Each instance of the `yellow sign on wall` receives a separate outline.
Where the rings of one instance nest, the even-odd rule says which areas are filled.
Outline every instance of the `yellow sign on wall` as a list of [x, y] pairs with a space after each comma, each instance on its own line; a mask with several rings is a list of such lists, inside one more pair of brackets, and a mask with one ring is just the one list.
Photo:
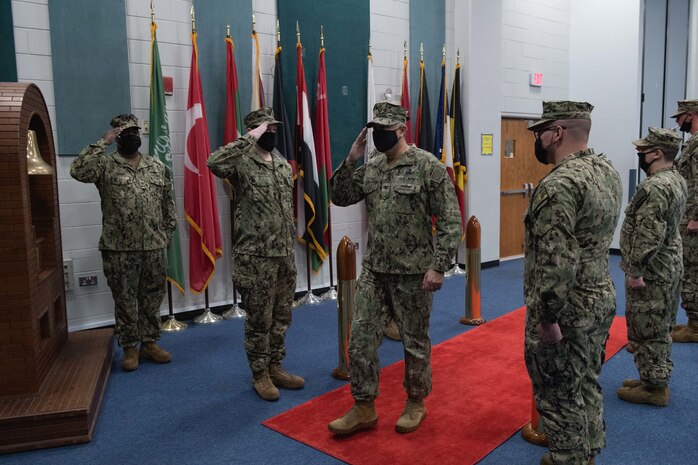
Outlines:
[[482, 133], [481, 136], [481, 155], [486, 156], [493, 156], [493, 134], [486, 134]]

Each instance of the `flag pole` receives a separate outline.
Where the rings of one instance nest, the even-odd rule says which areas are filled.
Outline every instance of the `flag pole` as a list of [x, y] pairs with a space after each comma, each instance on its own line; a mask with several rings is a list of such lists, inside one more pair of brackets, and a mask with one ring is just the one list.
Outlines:
[[[466, 274], [466, 271], [460, 267], [459, 262], [459, 256], [460, 248], [463, 243], [463, 234], [462, 237], [458, 247], [457, 246], [455, 257], [455, 262], [452, 268], [445, 273], [445, 276], [462, 275]], [[456, 66], [458, 66], [460, 62], [460, 51], [458, 47], [456, 57]]]
[[[330, 286], [328, 290], [320, 296], [320, 300], [323, 301], [337, 300], [338, 296], [334, 283], [334, 274], [332, 256], [332, 236], [331, 209], [328, 201], [327, 215], [328, 247], [328, 251], [330, 279]], [[321, 49], [324, 49], [324, 32], [322, 24], [321, 27]], [[329, 200], [329, 191], [327, 197]]]

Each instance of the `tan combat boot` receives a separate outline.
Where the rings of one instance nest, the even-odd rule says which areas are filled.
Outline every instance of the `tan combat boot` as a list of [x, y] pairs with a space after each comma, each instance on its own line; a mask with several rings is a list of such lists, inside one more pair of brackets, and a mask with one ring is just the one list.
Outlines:
[[267, 370], [256, 372], [253, 373], [253, 387], [257, 394], [263, 399], [267, 401], [275, 401], [279, 399], [280, 395], [279, 391], [272, 381]]
[[671, 335], [673, 342], [684, 343], [698, 343], [698, 320], [693, 319], [689, 319], [688, 325], [679, 325], [675, 326], [671, 333]]
[[400, 433], [409, 433], [415, 431], [426, 417], [426, 409], [424, 400], [418, 400], [408, 399], [405, 407], [395, 426], [396, 431]]
[[137, 369], [139, 365], [139, 357], [138, 348], [135, 346], [131, 347], [127, 347], [123, 349], [124, 355], [123, 353], [122, 368], [125, 371], [133, 371]]
[[353, 406], [344, 416], [329, 423], [328, 428], [331, 432], [337, 435], [348, 435], [361, 430], [373, 429], [377, 424], [377, 416], [373, 401], [356, 401]]
[[384, 336], [392, 340], [399, 341], [401, 340], [400, 332], [395, 321], [391, 319], [388, 323], [384, 331]]
[[152, 361], [156, 363], [168, 363], [172, 360], [171, 354], [160, 347], [154, 341], [142, 343], [139, 355], [140, 359], [147, 359]]
[[641, 380], [637, 379], [625, 379], [623, 383], [623, 387], [636, 387], [641, 386], [643, 385]]
[[288, 389], [300, 389], [304, 387], [304, 379], [299, 376], [290, 374], [283, 369], [280, 364], [272, 364], [269, 368], [269, 375], [273, 384], [277, 387]]
[[649, 404], [661, 407], [667, 406], [669, 402], [669, 391], [668, 387], [658, 388], [650, 388], [640, 385], [641, 386], [627, 387], [623, 387], [617, 390], [618, 397], [628, 402]]

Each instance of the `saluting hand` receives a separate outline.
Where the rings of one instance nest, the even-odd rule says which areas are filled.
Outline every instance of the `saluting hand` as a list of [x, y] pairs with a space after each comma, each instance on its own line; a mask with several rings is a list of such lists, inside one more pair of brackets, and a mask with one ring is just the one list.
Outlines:
[[257, 127], [249, 131], [248, 134], [255, 138], [255, 140], [258, 140], [266, 131], [268, 127], [268, 123], [267, 122], [263, 122]]
[[103, 140], [107, 142], [110, 145], [114, 142], [117, 136], [121, 133], [122, 129], [123, 128], [113, 128], [109, 130], [103, 135]]
[[347, 159], [349, 163], [354, 163], [364, 156], [366, 148], [366, 138], [367, 128], [363, 127], [361, 131], [356, 139], [353, 143]]

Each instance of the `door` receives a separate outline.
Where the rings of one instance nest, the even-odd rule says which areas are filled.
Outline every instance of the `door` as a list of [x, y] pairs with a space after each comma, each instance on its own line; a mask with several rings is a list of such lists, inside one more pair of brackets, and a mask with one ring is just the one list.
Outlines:
[[500, 177], [501, 183], [500, 206], [500, 259], [511, 257], [521, 256], [524, 252], [524, 229], [523, 218], [533, 191], [543, 177], [549, 173], [552, 165], [543, 165], [536, 160], [534, 153], [534, 137], [532, 132], [527, 130], [531, 120], [502, 118], [501, 137], [502, 142], [501, 153], [502, 158]]

